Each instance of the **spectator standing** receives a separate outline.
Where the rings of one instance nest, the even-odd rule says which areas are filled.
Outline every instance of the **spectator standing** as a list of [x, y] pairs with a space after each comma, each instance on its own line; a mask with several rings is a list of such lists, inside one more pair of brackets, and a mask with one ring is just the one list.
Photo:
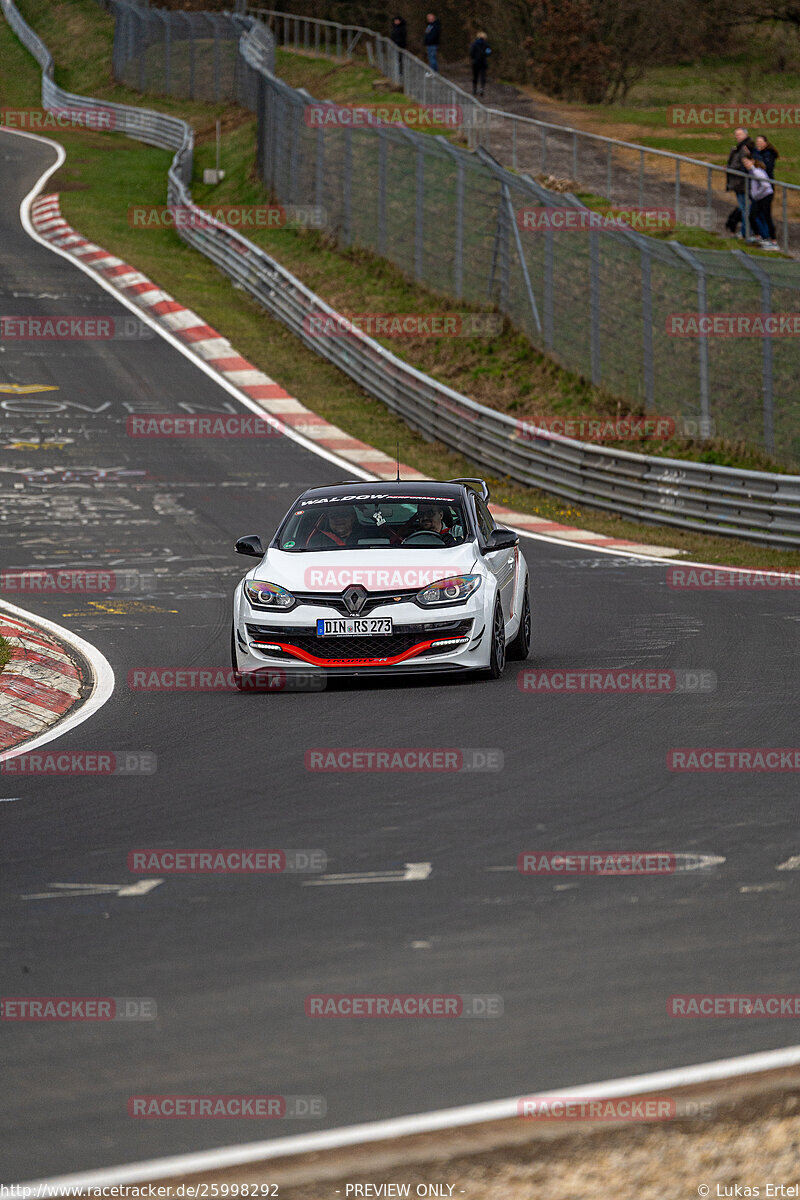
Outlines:
[[469, 55], [472, 67], [472, 86], [473, 96], [478, 95], [478, 87], [480, 96], [484, 96], [488, 61], [488, 56], [492, 53], [485, 32], [479, 30], [469, 49]]
[[733, 174], [732, 172], [743, 172], [742, 158], [744, 154], [751, 155], [755, 150], [755, 145], [749, 137], [746, 128], [740, 127], [735, 130], [736, 145], [730, 151], [727, 162], [728, 173], [726, 177], [726, 190], [735, 193], [738, 211], [734, 210], [727, 219], [726, 227], [734, 233], [740, 218], [743, 222], [743, 232], [740, 236], [745, 236], [747, 217], [747, 197], [748, 179], [741, 174]]
[[756, 160], [748, 156], [743, 156], [742, 161], [744, 168], [750, 174], [750, 193], [752, 201], [750, 212], [753, 231], [755, 236], [750, 237], [748, 241], [761, 241], [763, 248], [772, 248], [765, 213], [765, 201], [773, 195], [773, 186], [763, 165], [759, 165], [762, 160]]
[[[775, 165], [779, 155], [777, 150], [764, 135], [758, 135], [755, 140], [757, 157], [762, 161], [770, 181], [774, 180]], [[776, 233], [771, 211], [774, 194], [774, 186], [773, 193], [765, 198], [763, 213], [767, 226], [770, 245], [766, 248], [778, 250], [779, 246], [776, 237]]]
[[[401, 16], [397, 15], [393, 19], [390, 35], [392, 42], [398, 47], [398, 51], [406, 49], [407, 43], [407, 23]], [[403, 77], [403, 55], [398, 52], [397, 57], [399, 79]]]
[[432, 72], [438, 72], [438, 54], [441, 38], [441, 27], [440, 22], [434, 13], [427, 13], [427, 23], [424, 35], [424, 45], [426, 50], [429, 66]]

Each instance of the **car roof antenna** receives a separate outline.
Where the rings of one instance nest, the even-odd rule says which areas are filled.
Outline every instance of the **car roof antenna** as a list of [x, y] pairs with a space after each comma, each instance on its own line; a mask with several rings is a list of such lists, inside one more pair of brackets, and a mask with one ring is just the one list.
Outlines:
[[396, 441], [396, 482], [400, 482], [400, 474], [399, 451], [399, 438]]

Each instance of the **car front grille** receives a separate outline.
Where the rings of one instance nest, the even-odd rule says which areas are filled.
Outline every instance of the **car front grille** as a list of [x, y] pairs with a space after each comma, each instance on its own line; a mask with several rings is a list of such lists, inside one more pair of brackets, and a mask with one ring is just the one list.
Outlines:
[[293, 593], [298, 606], [305, 605], [329, 607], [346, 616], [351, 617], [355, 615], [363, 618], [378, 606], [399, 602], [412, 600], [422, 588], [412, 588], [368, 593], [363, 605], [358, 614], [352, 613], [347, 607], [341, 593]]
[[[314, 628], [305, 627], [247, 626], [249, 638], [257, 644], [261, 641], [295, 648], [305, 654], [330, 662], [359, 659], [382, 660], [404, 654], [415, 646], [428, 641], [468, 636], [473, 622], [468, 619], [455, 622], [428, 623], [409, 626], [396, 626], [391, 635], [340, 637], [318, 637]], [[424, 654], [439, 654], [451, 651], [453, 646], [425, 649]], [[288, 648], [284, 653], [289, 657], [295, 657]]]

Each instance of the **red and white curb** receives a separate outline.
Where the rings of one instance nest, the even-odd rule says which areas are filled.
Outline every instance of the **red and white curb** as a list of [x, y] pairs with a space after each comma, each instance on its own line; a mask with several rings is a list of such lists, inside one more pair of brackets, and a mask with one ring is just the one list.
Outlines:
[[[358, 469], [384, 480], [394, 480], [397, 468], [396, 461], [319, 416], [284, 390], [280, 385], [241, 356], [222, 335], [129, 264], [79, 235], [61, 215], [57, 193], [34, 198], [30, 210], [32, 226], [40, 237], [76, 259], [148, 313], [203, 362], [279, 422]], [[652, 557], [676, 557], [680, 550], [612, 538], [492, 504], [492, 513], [503, 523], [527, 532], [608, 550], [622, 550]], [[400, 470], [405, 480], [426, 478], [419, 471], [401, 463]]]
[[0, 635], [7, 640], [11, 648], [11, 658], [0, 674], [0, 752], [8, 750], [39, 735], [65, 715], [82, 697], [85, 683], [82, 670], [66, 651], [64, 645], [27, 622], [9, 617], [0, 609]]

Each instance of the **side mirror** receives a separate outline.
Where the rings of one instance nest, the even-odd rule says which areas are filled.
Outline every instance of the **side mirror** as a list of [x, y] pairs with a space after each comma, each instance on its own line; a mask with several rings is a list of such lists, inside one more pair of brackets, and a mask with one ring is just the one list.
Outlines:
[[241, 554], [261, 558], [263, 557], [265, 553], [259, 535], [248, 535], [237, 540], [235, 544], [235, 552]]
[[486, 544], [486, 551], [489, 552], [511, 549], [517, 546], [519, 542], [519, 536], [511, 530], [505, 529], [495, 529], [490, 534]]

